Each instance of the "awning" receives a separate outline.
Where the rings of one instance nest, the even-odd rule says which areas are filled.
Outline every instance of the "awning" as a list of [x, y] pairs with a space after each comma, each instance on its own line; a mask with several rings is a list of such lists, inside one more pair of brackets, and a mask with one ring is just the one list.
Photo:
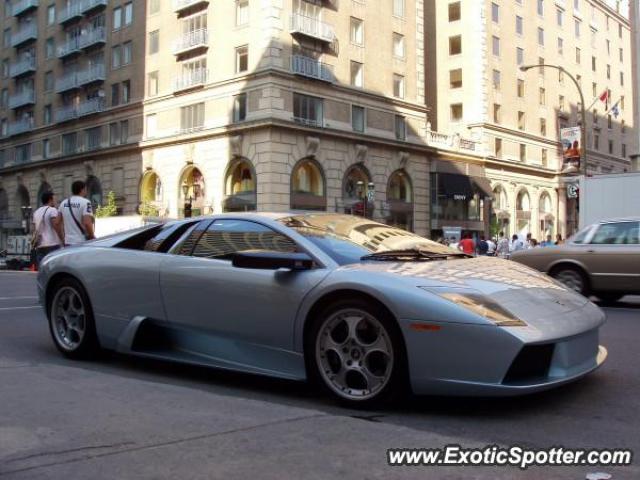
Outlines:
[[486, 198], [492, 198], [493, 193], [490, 182], [487, 177], [483, 177], [473, 176], [475, 177], [470, 177], [474, 186], [474, 190], [482, 197], [483, 196]]
[[476, 194], [485, 199], [492, 197], [492, 190], [489, 180], [485, 177], [469, 176], [460, 174], [446, 173], [438, 173], [438, 193], [451, 198], [461, 200], [471, 200]]

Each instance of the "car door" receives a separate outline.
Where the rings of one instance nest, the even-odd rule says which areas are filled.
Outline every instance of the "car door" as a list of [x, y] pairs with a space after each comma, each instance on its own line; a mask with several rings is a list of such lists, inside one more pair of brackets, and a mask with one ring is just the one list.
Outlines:
[[244, 269], [232, 267], [233, 253], [256, 249], [283, 252], [301, 251], [300, 247], [288, 237], [263, 224], [249, 220], [224, 218], [201, 224], [189, 234], [182, 244], [167, 256], [161, 267], [161, 288], [168, 319], [173, 324], [191, 331], [199, 331], [219, 340], [218, 344], [222, 350], [214, 353], [228, 361], [246, 363], [248, 355], [262, 355], [255, 350], [288, 351], [293, 350], [293, 329], [297, 312], [302, 300], [329, 272], [320, 265], [312, 270], [298, 271]]
[[588, 246], [586, 264], [592, 279], [593, 290], [627, 292], [635, 292], [640, 291], [640, 245], [639, 222], [635, 221], [606, 222], [600, 225], [592, 236]]

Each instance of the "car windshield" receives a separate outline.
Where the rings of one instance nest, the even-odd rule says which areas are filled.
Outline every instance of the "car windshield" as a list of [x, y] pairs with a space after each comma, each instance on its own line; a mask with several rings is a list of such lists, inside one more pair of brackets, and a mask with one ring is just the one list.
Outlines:
[[431, 254], [435, 257], [444, 259], [461, 253], [457, 251], [407, 231], [382, 224], [360, 217], [338, 214], [307, 214], [283, 218], [278, 221], [305, 237], [341, 265], [361, 262], [363, 257], [385, 252], [398, 251], [407, 252], [412, 250], [421, 251], [423, 259]]
[[592, 224], [587, 227], [584, 228], [568, 239], [569, 244], [570, 243], [579, 244], [585, 243], [584, 242], [590, 231], [596, 226]]

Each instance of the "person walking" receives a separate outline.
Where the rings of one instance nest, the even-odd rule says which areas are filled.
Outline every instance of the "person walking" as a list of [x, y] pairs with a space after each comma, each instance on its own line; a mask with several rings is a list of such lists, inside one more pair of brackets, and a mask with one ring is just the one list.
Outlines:
[[488, 248], [487, 249], [487, 255], [490, 256], [495, 256], [497, 246], [493, 239], [489, 238], [486, 239], [486, 240]]
[[525, 249], [524, 243], [520, 240], [517, 234], [512, 235], [512, 241], [509, 248], [509, 252], [510, 254], [517, 251]]
[[505, 236], [504, 232], [500, 232], [499, 239], [496, 246], [496, 255], [503, 258], [508, 258], [509, 254], [510, 247], [508, 238]]
[[555, 246], [564, 244], [564, 242], [561, 234], [557, 234], [556, 237], [556, 239]]
[[475, 243], [471, 237], [471, 234], [463, 235], [463, 239], [458, 243], [458, 249], [464, 253], [470, 255], [474, 255], [475, 251]]
[[61, 215], [55, 205], [54, 192], [46, 191], [41, 196], [41, 206], [33, 213], [34, 248], [36, 253], [35, 264], [37, 270], [46, 255], [60, 248], [64, 245], [64, 234]]
[[91, 202], [86, 197], [87, 194], [85, 181], [75, 181], [72, 185], [72, 196], [62, 201], [59, 207], [63, 221], [65, 236], [64, 244], [70, 246], [76, 245], [95, 238], [94, 231], [94, 219]]
[[477, 255], [484, 256], [488, 255], [489, 245], [484, 235], [480, 235], [480, 240], [477, 245], [476, 248]]
[[552, 236], [551, 235], [547, 235], [546, 238], [546, 240], [541, 243], [541, 247], [546, 247], [553, 246]]

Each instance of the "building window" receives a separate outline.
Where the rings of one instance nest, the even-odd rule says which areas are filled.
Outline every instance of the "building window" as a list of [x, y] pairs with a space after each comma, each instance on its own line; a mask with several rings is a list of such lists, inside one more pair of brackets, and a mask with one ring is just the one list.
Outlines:
[[16, 163], [25, 163], [31, 161], [31, 144], [26, 144], [22, 145], [16, 146], [15, 151], [15, 157]]
[[157, 133], [157, 114], [150, 114], [146, 116], [145, 124], [146, 123], [145, 127], [146, 131], [146, 138], [152, 138], [156, 137]]
[[519, 35], [523, 35], [523, 18], [520, 16], [516, 16], [516, 34]]
[[538, 35], [538, 42], [539, 46], [544, 46], [544, 29], [540, 27], [539, 26], [537, 31]]
[[522, 162], [526, 162], [526, 145], [524, 144], [519, 144], [519, 160]]
[[120, 133], [119, 124], [117, 123], [111, 123], [109, 126], [109, 142], [111, 146], [116, 145], [119, 143], [120, 139]]
[[541, 16], [545, 15], [544, 14], [544, 0], [537, 0], [537, 14]]
[[452, 122], [458, 122], [462, 121], [463, 117], [463, 104], [459, 103], [457, 104], [452, 104], [450, 107], [450, 117]]
[[50, 141], [49, 139], [44, 139], [42, 143], [42, 154], [44, 159], [46, 159], [50, 158], [51, 154]]
[[546, 119], [544, 118], [540, 118], [540, 135], [542, 136], [546, 136], [547, 134], [547, 128]]
[[500, 8], [498, 4], [492, 2], [491, 7], [491, 11], [492, 21], [496, 23], [499, 23], [500, 12]]
[[62, 152], [64, 155], [68, 155], [76, 153], [77, 145], [77, 135], [75, 131], [71, 133], [65, 134], [62, 135]]
[[152, 15], [158, 13], [160, 10], [161, 0], [149, 0], [149, 14]]
[[562, 27], [564, 23], [564, 10], [560, 9], [557, 9], [557, 16], [556, 14], [557, 20], [557, 25], [560, 27]]
[[129, 122], [128, 120], [124, 120], [120, 122], [120, 143], [125, 145], [128, 141], [129, 137]]
[[612, 115], [608, 115], [608, 125], [607, 125], [609, 130], [613, 129], [612, 128]]
[[462, 2], [458, 1], [457, 2], [453, 2], [448, 5], [448, 14], [449, 22], [453, 22], [458, 21], [461, 19], [461, 3]]
[[563, 39], [559, 37], [558, 36], [557, 43], [557, 47], [558, 55], [563, 56], [564, 52], [564, 48]]
[[352, 129], [357, 132], [363, 133], [365, 129], [365, 111], [364, 107], [357, 106], [353, 105], [352, 108], [352, 115], [351, 119], [352, 123]]
[[401, 115], [395, 115], [395, 135], [397, 140], [404, 141], [406, 140], [406, 118]]
[[4, 29], [3, 34], [3, 47], [6, 48], [10, 48], [11, 44], [11, 27]]
[[460, 55], [462, 52], [462, 37], [461, 35], [457, 35], [454, 37], [449, 37], [449, 55]]
[[624, 62], [624, 52], [623, 48], [619, 48], [619, 60], [620, 62]]
[[626, 144], [622, 144], [621, 147], [621, 154], [623, 158], [625, 158], [627, 157], [627, 153]]
[[518, 114], [518, 129], [521, 130], [525, 130], [526, 126], [526, 123], [525, 112], [519, 111]]
[[624, 86], [624, 72], [620, 72], [620, 85], [623, 86]]
[[132, 59], [132, 41], [129, 41], [122, 44], [122, 65], [127, 65], [131, 63]]
[[236, 26], [240, 26], [248, 24], [249, 20], [249, 0], [239, 0], [236, 4]]
[[47, 25], [51, 26], [55, 24], [56, 13], [55, 10], [55, 4], [54, 4], [47, 6]]
[[595, 150], [599, 150], [600, 145], [599, 144], [599, 138], [600, 138], [598, 134], [594, 134], [593, 140], [594, 148]]
[[500, 138], [495, 138], [494, 141], [494, 147], [495, 157], [498, 158], [502, 158], [502, 139]]
[[501, 105], [499, 104], [495, 104], [494, 102], [493, 107], [493, 121], [498, 124], [501, 123]]
[[48, 91], [52, 91], [54, 87], [54, 79], [53, 72], [48, 70], [45, 74], [44, 79], [44, 90], [48, 92]]
[[236, 73], [240, 73], [248, 71], [248, 46], [244, 45], [236, 48]]
[[111, 104], [112, 106], [116, 106], [120, 104], [120, 91], [119, 84], [113, 84], [111, 87]]
[[611, 67], [610, 65], [606, 65], [606, 67], [607, 79], [611, 79]]
[[350, 77], [351, 85], [356, 87], [363, 88], [363, 64], [359, 63], [360, 62], [351, 61], [350, 66]]
[[541, 151], [541, 163], [544, 168], [548, 167], [548, 150], [543, 148]]
[[149, 33], [149, 53], [150, 55], [158, 53], [159, 49], [159, 30], [156, 30]]
[[234, 101], [233, 108], [233, 121], [236, 123], [245, 121], [247, 116], [247, 93], [243, 93], [233, 97]]
[[101, 144], [101, 140], [102, 130], [100, 126], [92, 128], [85, 130], [86, 146], [87, 150], [94, 150], [100, 148]]
[[129, 103], [131, 99], [131, 85], [130, 80], [126, 80], [122, 82], [122, 103], [125, 104]]
[[306, 95], [294, 93], [294, 120], [299, 123], [306, 125], [321, 127], [323, 126], [323, 99]]
[[581, 62], [581, 49], [577, 47], [576, 46], [575, 55], [575, 60], [577, 64], [580, 64]]
[[54, 57], [55, 55], [55, 41], [53, 37], [51, 37], [46, 39], [45, 48], [45, 55], [46, 59], [50, 59]]
[[399, 17], [404, 17], [405, 11], [405, 0], [393, 0], [393, 15]]
[[9, 92], [7, 88], [3, 88], [0, 95], [0, 108], [7, 108], [8, 106]]
[[461, 88], [463, 85], [462, 74], [462, 69], [453, 69], [455, 70], [450, 70], [450, 88], [454, 89]]
[[398, 33], [393, 33], [393, 54], [395, 57], [405, 59], [405, 40], [404, 36]]
[[523, 79], [518, 79], [517, 82], [517, 96], [520, 98], [524, 98], [525, 94], [525, 83]]
[[204, 103], [199, 103], [197, 104], [181, 107], [181, 132], [187, 132], [200, 129], [204, 127]]
[[119, 68], [122, 64], [122, 48], [120, 45], [116, 45], [112, 47], [112, 68], [115, 69]]
[[364, 28], [362, 20], [351, 16], [350, 21], [350, 40], [353, 44], [362, 46], [364, 42], [364, 31], [363, 33]]
[[159, 72], [155, 71], [148, 74], [147, 84], [147, 88], [148, 96], [154, 96], [158, 95], [158, 86]]
[[546, 105], [546, 89], [542, 87], [540, 87], [539, 90], [539, 104], [542, 105]]
[[614, 152], [614, 145], [613, 140], [609, 140], [608, 143], [608, 153], [612, 155]]
[[581, 23], [578, 19], [574, 20], [574, 27], [575, 35], [578, 39], [580, 36], [580, 31]]
[[43, 112], [43, 124], [46, 125], [50, 124], [52, 121], [52, 107], [50, 104], [46, 105], [45, 106]]
[[302, 159], [294, 168], [291, 177], [291, 208], [302, 210], [326, 210], [326, 200], [323, 175], [320, 165], [313, 160], [307, 159]]
[[595, 56], [592, 56], [592, 71], [594, 71], [595, 72], [597, 68], [597, 61]]
[[564, 83], [564, 73], [563, 71], [559, 71], [558, 74], [558, 81], [560, 85], [563, 85]]
[[493, 72], [492, 76], [493, 84], [494, 89], [499, 90], [500, 90], [501, 84], [501, 72], [498, 70], [494, 69]]
[[124, 25], [127, 26], [131, 25], [133, 21], [133, 2], [129, 2], [124, 5]]
[[524, 52], [523, 48], [518, 47], [516, 51], [517, 57], [517, 63], [518, 65], [522, 65], [524, 62]]
[[496, 36], [492, 36], [492, 51], [493, 55], [497, 57], [500, 56], [500, 38]]
[[115, 7], [113, 10], [113, 30], [117, 30], [121, 28], [122, 26], [122, 8], [120, 7]]
[[560, 95], [559, 98], [559, 110], [563, 112], [565, 109], [565, 97], [562, 95]]
[[405, 78], [402, 76], [397, 74], [393, 74], [393, 95], [398, 98], [404, 98], [405, 94]]

